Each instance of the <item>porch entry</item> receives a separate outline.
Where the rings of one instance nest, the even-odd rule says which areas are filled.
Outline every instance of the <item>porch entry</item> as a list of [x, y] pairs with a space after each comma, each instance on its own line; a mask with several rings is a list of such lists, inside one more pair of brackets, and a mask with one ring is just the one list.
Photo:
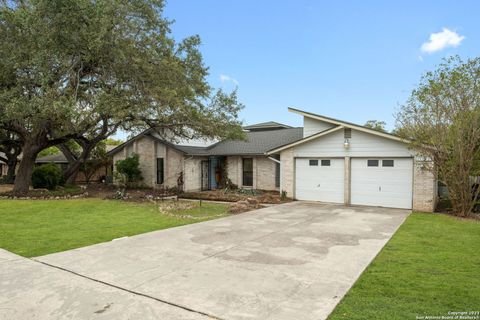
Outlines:
[[203, 160], [201, 164], [201, 180], [202, 178], [201, 184], [202, 190], [213, 190], [217, 189], [222, 188], [225, 181], [224, 173], [225, 163], [225, 157], [211, 157], [207, 160]]

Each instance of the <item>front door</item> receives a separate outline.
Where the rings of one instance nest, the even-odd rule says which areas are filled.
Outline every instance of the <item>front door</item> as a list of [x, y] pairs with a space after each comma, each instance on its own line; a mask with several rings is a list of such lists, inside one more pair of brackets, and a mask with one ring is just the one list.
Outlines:
[[204, 190], [208, 190], [210, 189], [209, 180], [209, 161], [207, 160], [205, 160], [201, 162], [201, 189]]

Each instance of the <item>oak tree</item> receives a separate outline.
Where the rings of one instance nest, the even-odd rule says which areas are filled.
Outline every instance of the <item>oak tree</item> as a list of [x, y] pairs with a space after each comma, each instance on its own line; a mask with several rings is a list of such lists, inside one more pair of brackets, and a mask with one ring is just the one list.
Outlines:
[[22, 156], [14, 186], [14, 193], [27, 193], [35, 160], [41, 150], [75, 139], [102, 140], [108, 137], [99, 127], [107, 126], [106, 132], [111, 133], [118, 128], [129, 130], [145, 127], [165, 128], [180, 136], [196, 137], [237, 138], [243, 136], [237, 114], [243, 106], [237, 101], [236, 92], [228, 93], [214, 90], [207, 82], [208, 69], [204, 64], [199, 48], [200, 40], [198, 36], [192, 36], [177, 42], [171, 35], [171, 22], [162, 17], [164, 5], [163, 0], [65, 0], [61, 1], [41, 0], [9, 0], [0, 2], [0, 128], [16, 134], [22, 143]]

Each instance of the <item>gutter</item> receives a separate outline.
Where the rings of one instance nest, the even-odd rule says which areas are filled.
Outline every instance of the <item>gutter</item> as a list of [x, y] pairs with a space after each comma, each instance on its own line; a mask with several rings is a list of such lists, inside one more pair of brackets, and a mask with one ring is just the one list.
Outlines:
[[281, 164], [281, 161], [272, 157], [268, 156], [267, 158], [277, 163]]

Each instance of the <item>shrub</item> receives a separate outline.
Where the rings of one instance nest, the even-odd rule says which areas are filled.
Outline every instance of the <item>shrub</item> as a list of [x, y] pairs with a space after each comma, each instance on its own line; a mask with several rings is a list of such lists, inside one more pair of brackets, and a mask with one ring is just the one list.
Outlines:
[[45, 188], [50, 190], [54, 190], [60, 183], [62, 179], [62, 173], [60, 168], [56, 164], [50, 163], [52, 164], [47, 164], [39, 166], [35, 168], [32, 174], [32, 186], [35, 188]]
[[135, 154], [123, 160], [117, 160], [116, 165], [117, 172], [127, 185], [131, 185], [131, 184], [142, 180], [143, 178], [141, 174], [141, 170], [139, 168], [139, 156]]

